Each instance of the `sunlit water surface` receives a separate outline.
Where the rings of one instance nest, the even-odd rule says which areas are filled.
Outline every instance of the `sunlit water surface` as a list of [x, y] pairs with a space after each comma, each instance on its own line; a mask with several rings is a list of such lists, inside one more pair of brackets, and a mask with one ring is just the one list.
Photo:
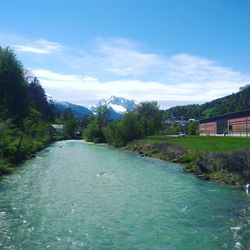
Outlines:
[[80, 141], [63, 141], [54, 144], [27, 162], [14, 174], [3, 179], [0, 183], [0, 249], [68, 249], [195, 249], [250, 249], [250, 197], [240, 190], [223, 185], [202, 181], [189, 174], [185, 174], [179, 165], [148, 158], [142, 158], [133, 153], [115, 149], [106, 146], [90, 145]]

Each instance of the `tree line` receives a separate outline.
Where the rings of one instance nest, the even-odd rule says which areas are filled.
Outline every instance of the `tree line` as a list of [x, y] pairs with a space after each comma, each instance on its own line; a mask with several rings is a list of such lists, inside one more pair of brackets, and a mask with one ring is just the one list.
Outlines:
[[97, 143], [101, 143], [106, 142], [114, 146], [122, 146], [126, 144], [130, 141], [141, 138], [148, 135], [156, 134], [163, 130], [162, 113], [156, 101], [149, 102], [143, 102], [138, 105], [134, 112], [130, 112], [125, 114], [121, 120], [117, 121], [109, 121], [109, 110], [107, 106], [101, 106], [97, 108], [96, 114], [90, 122], [86, 128], [84, 132], [84, 140], [91, 141]]
[[124, 115], [121, 120], [115, 121], [110, 120], [109, 109], [107, 106], [99, 106], [97, 109], [96, 115], [91, 118], [87, 126], [84, 131], [84, 135], [83, 136], [85, 140], [97, 143], [107, 143], [113, 146], [119, 147], [123, 146], [132, 141], [138, 139], [144, 138], [145, 136], [166, 134], [167, 135], [177, 135], [181, 133], [189, 135], [199, 135], [199, 125], [197, 121], [191, 121], [184, 125], [176, 123], [171, 124], [171, 126], [166, 126], [164, 123], [164, 111], [160, 109], [156, 101], [151, 101], [149, 102], [141, 102], [136, 108], [133, 112], [129, 112]]
[[[8, 47], [4, 48], [0, 48], [0, 176], [10, 172], [22, 161], [32, 156], [38, 151], [48, 145], [51, 141], [59, 139], [68, 139], [73, 137], [76, 130], [81, 125], [71, 113], [69, 110], [62, 114], [55, 110], [51, 104], [47, 100], [46, 94], [38, 79], [25, 69], [13, 50]], [[59, 122], [65, 126], [64, 134], [56, 139], [51, 123]]]
[[169, 109], [164, 112], [164, 119], [175, 119], [179, 120], [198, 119], [202, 119], [233, 112], [242, 111], [242, 110], [250, 108], [250, 85], [248, 84], [239, 89], [239, 92], [229, 95], [225, 97], [214, 100], [201, 105], [196, 104], [192, 105], [177, 106]]

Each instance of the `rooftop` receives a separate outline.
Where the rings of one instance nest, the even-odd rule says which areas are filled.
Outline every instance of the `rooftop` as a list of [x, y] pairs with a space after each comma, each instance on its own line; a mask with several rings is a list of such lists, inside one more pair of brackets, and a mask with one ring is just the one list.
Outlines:
[[248, 116], [250, 116], [250, 109], [245, 109], [247, 110], [239, 111], [240, 112], [229, 113], [221, 115], [208, 118], [199, 120], [199, 121], [202, 125], [202, 123], [214, 122], [218, 120], [225, 119], [231, 119], [243, 117]]

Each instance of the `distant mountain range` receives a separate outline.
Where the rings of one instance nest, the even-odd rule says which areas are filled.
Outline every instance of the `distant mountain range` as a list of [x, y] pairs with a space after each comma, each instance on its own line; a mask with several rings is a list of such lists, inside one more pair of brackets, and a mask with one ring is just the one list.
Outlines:
[[92, 112], [87, 108], [83, 106], [78, 105], [63, 101], [59, 101], [50, 96], [47, 96], [48, 102], [54, 106], [54, 108], [60, 111], [70, 110], [75, 116], [76, 117], [80, 119], [85, 117], [93, 113]]
[[[250, 86], [248, 85], [241, 88], [239, 92], [229, 95], [225, 97], [221, 98], [199, 105], [198, 104], [179, 106], [173, 107], [164, 111], [164, 119], [176, 119], [180, 120], [197, 119], [201, 119], [232, 112], [240, 111], [246, 109], [250, 109]], [[137, 104], [134, 100], [130, 100], [120, 97], [112, 96], [106, 99], [101, 99], [98, 103], [87, 108], [83, 106], [74, 104], [67, 102], [55, 100], [54, 98], [48, 96], [48, 101], [55, 106], [54, 107], [60, 111], [70, 109], [77, 118], [81, 119], [91, 114], [95, 114], [98, 106], [105, 105], [109, 106], [110, 114], [110, 119], [115, 120], [121, 119], [124, 113], [132, 111], [136, 108]]]
[[55, 108], [59, 110], [60, 111], [70, 110], [76, 117], [80, 119], [85, 117], [96, 112], [97, 107], [102, 105], [106, 105], [109, 107], [110, 113], [110, 119], [114, 120], [118, 120], [122, 118], [122, 117], [125, 112], [129, 112], [135, 109], [136, 105], [135, 101], [126, 99], [121, 97], [111, 96], [110, 98], [106, 99], [101, 99], [98, 103], [87, 108], [83, 106], [74, 104], [67, 102], [63, 101], [59, 101], [50, 96], [47, 96], [49, 103], [53, 104]]

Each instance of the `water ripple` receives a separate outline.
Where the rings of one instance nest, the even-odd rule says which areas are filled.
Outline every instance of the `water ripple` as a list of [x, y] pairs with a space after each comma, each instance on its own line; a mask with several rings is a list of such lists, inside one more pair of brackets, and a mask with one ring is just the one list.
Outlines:
[[81, 142], [68, 141], [55, 143], [50, 148], [29, 161], [15, 174], [4, 179], [0, 184], [0, 249], [120, 249], [250, 249], [250, 198], [242, 192], [227, 186], [202, 181], [189, 174], [185, 174], [178, 165], [148, 158], [141, 158], [132, 153], [101, 146], [85, 144]]

